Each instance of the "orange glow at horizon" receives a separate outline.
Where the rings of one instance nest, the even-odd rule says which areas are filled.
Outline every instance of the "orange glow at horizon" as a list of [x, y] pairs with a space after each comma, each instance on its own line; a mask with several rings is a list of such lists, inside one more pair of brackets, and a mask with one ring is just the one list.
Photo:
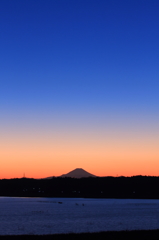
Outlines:
[[134, 133], [119, 132], [113, 135], [112, 133], [108, 131], [103, 133], [81, 132], [79, 131], [75, 133], [71, 132], [69, 134], [59, 133], [50, 133], [40, 135], [33, 133], [17, 134], [12, 136], [7, 134], [0, 139], [0, 152], [1, 166], [0, 179], [5, 178], [22, 178], [24, 173], [26, 177], [40, 178], [52, 176], [58, 176], [68, 172], [76, 168], [82, 168], [91, 173], [98, 176], [122, 176], [145, 175], [149, 175], [158, 176], [159, 162], [159, 151], [158, 147], [159, 139], [158, 134], [151, 136], [151, 134], [144, 135], [138, 134], [138, 138]]

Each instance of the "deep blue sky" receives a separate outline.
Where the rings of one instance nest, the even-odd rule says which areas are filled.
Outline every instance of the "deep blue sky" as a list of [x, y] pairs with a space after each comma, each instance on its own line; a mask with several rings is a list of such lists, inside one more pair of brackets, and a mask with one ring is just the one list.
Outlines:
[[25, 170], [30, 177], [38, 176], [43, 170], [43, 176], [56, 175], [64, 173], [77, 167], [81, 167], [97, 175], [130, 175], [141, 174], [158, 175], [157, 168], [159, 153], [158, 147], [159, 143], [159, 0], [0, 0], [0, 146], [1, 174], [11, 177], [22, 176]]
[[158, 95], [159, 85], [159, 73], [158, 69], [159, 59], [159, 49], [158, 45], [159, 41], [159, 1], [150, 0], [127, 1], [110, 0], [99, 1], [91, 0], [46, 0], [23, 0], [0, 0], [0, 25], [1, 33], [0, 42], [1, 50], [0, 63], [1, 67], [0, 76], [0, 101], [2, 105], [7, 108], [37, 108], [38, 106], [45, 107], [69, 108], [73, 109], [78, 107], [83, 108], [99, 108], [104, 109], [108, 107], [119, 109], [124, 107], [129, 108], [143, 108], [149, 110], [153, 109], [158, 110], [159, 99]]

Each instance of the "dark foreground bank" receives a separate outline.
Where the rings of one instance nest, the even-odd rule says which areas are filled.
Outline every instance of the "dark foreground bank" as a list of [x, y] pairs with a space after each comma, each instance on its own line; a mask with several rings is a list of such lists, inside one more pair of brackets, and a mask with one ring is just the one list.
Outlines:
[[107, 232], [93, 233], [69, 234], [64, 234], [44, 235], [27, 235], [9, 236], [0, 236], [0, 240], [46, 240], [90, 240], [94, 239], [103, 240], [121, 240], [139, 240], [159, 240], [159, 230], [137, 230], [135, 231], [119, 231], [114, 232], [109, 231]]

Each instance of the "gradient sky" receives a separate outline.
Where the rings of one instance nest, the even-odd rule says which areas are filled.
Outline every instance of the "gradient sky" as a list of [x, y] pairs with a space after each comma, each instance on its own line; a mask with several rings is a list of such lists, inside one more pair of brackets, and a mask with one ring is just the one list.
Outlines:
[[0, 0], [0, 178], [10, 178], [27, 176], [37, 178], [60, 175], [79, 167], [99, 176], [106, 176], [159, 175], [159, 0], [40, 0]]

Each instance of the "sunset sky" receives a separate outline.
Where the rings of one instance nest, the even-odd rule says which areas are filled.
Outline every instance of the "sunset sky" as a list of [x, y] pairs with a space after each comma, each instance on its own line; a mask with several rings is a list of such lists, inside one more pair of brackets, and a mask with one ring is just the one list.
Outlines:
[[0, 150], [0, 178], [21, 178], [25, 173], [26, 177], [40, 178], [52, 176], [58, 176], [77, 168], [82, 168], [91, 173], [100, 176], [115, 176], [152, 175], [159, 176], [159, 0], [153, 0], [6, 0], [0, 0]]

